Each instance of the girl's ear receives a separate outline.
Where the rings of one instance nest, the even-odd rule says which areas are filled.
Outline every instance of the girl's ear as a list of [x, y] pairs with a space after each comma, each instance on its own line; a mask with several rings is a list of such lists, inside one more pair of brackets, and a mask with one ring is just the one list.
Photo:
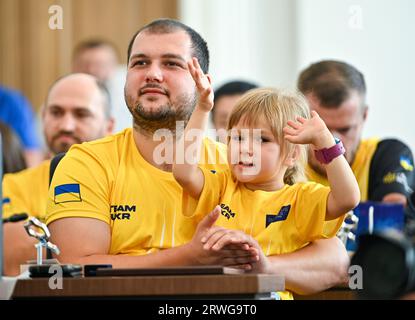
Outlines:
[[293, 167], [299, 158], [300, 156], [300, 146], [295, 144], [293, 148], [286, 158], [284, 162], [285, 165], [289, 168]]

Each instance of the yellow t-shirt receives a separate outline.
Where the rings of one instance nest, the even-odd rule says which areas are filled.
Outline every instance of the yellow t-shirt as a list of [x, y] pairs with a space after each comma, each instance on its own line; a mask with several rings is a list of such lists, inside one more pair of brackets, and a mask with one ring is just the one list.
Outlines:
[[[281, 190], [269, 192], [260, 190], [253, 191], [248, 189], [242, 184], [233, 179], [230, 169], [217, 172], [202, 168], [205, 178], [204, 186], [198, 202], [184, 193], [183, 202], [185, 214], [189, 215], [204, 215], [212, 210], [218, 203], [222, 207], [221, 215], [215, 225], [230, 229], [241, 230], [255, 238], [258, 242], [266, 256], [288, 253], [295, 251], [303, 247], [313, 240], [335, 236], [337, 230], [333, 229], [331, 234], [323, 234], [329, 188], [313, 182], [299, 183], [292, 185], [285, 185]], [[287, 292], [279, 293], [283, 299], [292, 299], [291, 293]]]
[[[49, 192], [46, 221], [47, 225], [60, 218], [73, 217], [85, 217], [98, 219], [108, 224], [111, 229], [111, 242], [109, 254], [122, 254], [137, 255], [182, 245], [190, 241], [199, 221], [182, 215], [181, 201], [182, 189], [174, 179], [172, 173], [160, 170], [145, 161], [137, 149], [133, 138], [132, 129], [127, 129], [119, 133], [102, 139], [73, 146], [61, 161], [54, 175]], [[223, 169], [226, 165], [226, 146], [204, 139], [205, 157], [215, 155], [221, 159], [218, 165], [206, 165], [206, 167], [217, 170]]]
[[[372, 138], [370, 139], [362, 140], [356, 152], [355, 158], [351, 166], [351, 168], [355, 176], [359, 186], [361, 197], [361, 201], [363, 202], [368, 200], [369, 172], [370, 170], [370, 164], [373, 156], [376, 150], [378, 144], [380, 140], [377, 138]], [[329, 185], [327, 177], [321, 175], [315, 171], [308, 165], [306, 168], [306, 173], [308, 180], [316, 182], [327, 186]], [[338, 230], [342, 223], [343, 219], [338, 219], [331, 221], [327, 222], [325, 228], [325, 232], [330, 232], [334, 229]]]
[[39, 219], [44, 220], [46, 213], [46, 206], [49, 182], [49, 178], [50, 160], [46, 160], [36, 167], [27, 169], [14, 174], [6, 174], [3, 179], [3, 217], [9, 217], [14, 214], [19, 213], [26, 213]]

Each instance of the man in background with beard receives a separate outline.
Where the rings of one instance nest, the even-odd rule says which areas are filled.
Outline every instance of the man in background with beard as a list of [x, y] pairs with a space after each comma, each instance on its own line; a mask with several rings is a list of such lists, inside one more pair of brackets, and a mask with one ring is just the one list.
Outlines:
[[[164, 19], [154, 21], [141, 29], [133, 36], [128, 49], [128, 67], [125, 88], [125, 99], [134, 120], [134, 127], [101, 140], [73, 147], [61, 161], [54, 175], [49, 192], [46, 221], [52, 234], [52, 241], [62, 250], [58, 260], [64, 263], [93, 264], [111, 264], [116, 268], [200, 265], [217, 265], [246, 267], [258, 261], [258, 253], [248, 246], [230, 245], [220, 251], [204, 250], [201, 241], [204, 234], [213, 226], [220, 212], [217, 208], [200, 221], [182, 214], [182, 205], [186, 205], [186, 199], [182, 199], [182, 190], [171, 174], [173, 152], [178, 152], [174, 137], [180, 134], [196, 104], [197, 93], [195, 84], [187, 66], [193, 57], [197, 58], [204, 73], [208, 74], [209, 56], [206, 42], [191, 28], [175, 20]], [[286, 278], [286, 287], [298, 293], [308, 293], [325, 289], [343, 280], [348, 261], [345, 249], [335, 238], [316, 242], [295, 253], [272, 258]], [[201, 164], [212, 170], [221, 170], [226, 164], [226, 146], [204, 139]]]
[[[366, 99], [366, 82], [363, 74], [355, 67], [345, 62], [333, 60], [324, 60], [312, 64], [301, 72], [298, 81], [298, 87], [308, 100], [311, 110], [316, 111], [333, 134], [342, 141], [346, 150], [345, 156], [355, 175], [359, 185], [362, 202], [368, 201], [401, 204], [406, 208], [406, 222], [413, 224], [415, 218], [415, 212], [408, 204], [408, 200], [415, 188], [414, 162], [412, 152], [408, 146], [398, 139], [362, 138], [362, 134], [369, 110]], [[306, 172], [309, 179], [328, 186], [327, 176], [325, 166], [316, 159], [313, 150], [309, 149], [308, 166]]]
[[[67, 152], [72, 145], [101, 138], [112, 132], [113, 125], [109, 96], [105, 88], [92, 76], [85, 74], [70, 74], [56, 81], [51, 87], [47, 96], [45, 105], [42, 111], [42, 122], [45, 139], [52, 156], [62, 152]], [[17, 213], [26, 213], [39, 219], [44, 220], [46, 208], [46, 204], [49, 181], [50, 160], [46, 160], [38, 166], [13, 174], [5, 174], [3, 181], [3, 217], [6, 218]], [[19, 273], [19, 265], [37, 256], [34, 247], [36, 240], [28, 236], [23, 227], [24, 222], [4, 224], [5, 269], [5, 275], [15, 275]]]

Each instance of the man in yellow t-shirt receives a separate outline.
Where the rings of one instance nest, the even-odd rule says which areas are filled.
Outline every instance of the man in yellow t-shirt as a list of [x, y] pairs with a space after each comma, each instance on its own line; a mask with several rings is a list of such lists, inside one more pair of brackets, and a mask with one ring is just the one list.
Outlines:
[[[101, 221], [111, 228], [111, 236], [107, 253], [114, 255], [120, 254], [139, 255], [186, 244], [190, 241], [199, 220], [187, 218], [181, 214], [182, 210], [178, 196], [182, 191], [170, 172], [163, 171], [147, 162], [136, 148], [133, 136], [133, 130], [130, 128], [109, 137], [80, 145], [74, 145], [58, 165], [66, 170], [57, 170], [54, 175], [49, 194], [48, 212], [47, 223], [53, 227], [53, 222], [66, 217], [78, 217], [89, 218]], [[225, 166], [226, 160], [225, 146], [206, 139], [204, 145], [211, 158], [217, 152], [216, 156], [221, 157], [221, 161], [214, 161], [222, 164], [206, 164], [207, 168], [218, 170]], [[75, 178], [67, 179], [76, 175]]]
[[[126, 103], [133, 117], [133, 128], [101, 140], [72, 147], [57, 168], [50, 187], [46, 220], [52, 235], [52, 240], [61, 250], [60, 261], [84, 264], [110, 263], [115, 267], [149, 267], [181, 265], [206, 265], [210, 264], [235, 265], [254, 263], [253, 255], [229, 248], [216, 252], [204, 250], [200, 240], [216, 221], [215, 211], [201, 220], [182, 217], [181, 200], [182, 193], [171, 172], [173, 151], [181, 146], [175, 145], [175, 135], [182, 131], [195, 105], [197, 89], [186, 65], [196, 56], [204, 73], [208, 72], [209, 55], [206, 43], [193, 29], [174, 20], [162, 19], [148, 24], [135, 34], [129, 45], [127, 75], [125, 86]], [[334, 239], [318, 241], [294, 253], [273, 257], [273, 262], [281, 267], [281, 274], [285, 275], [287, 288], [300, 293], [312, 292], [324, 289], [343, 279], [348, 257], [343, 247]], [[223, 151], [221, 145], [205, 140], [204, 149], [209, 154], [222, 155]], [[205, 167], [220, 170], [222, 165], [217, 159], [216, 164]]]
[[[413, 192], [415, 188], [415, 174], [413, 169], [414, 163], [412, 153], [408, 146], [396, 139], [385, 139], [381, 140], [376, 138], [366, 139], [361, 138], [363, 128], [368, 112], [368, 107], [366, 103], [366, 86], [363, 74], [353, 66], [344, 62], [327, 60], [312, 64], [301, 73], [298, 80], [298, 88], [306, 97], [312, 110], [317, 112], [335, 136], [342, 140], [346, 150], [345, 156], [355, 175], [359, 185], [362, 201], [377, 201], [401, 204], [407, 206], [408, 198]], [[310, 180], [327, 185], [327, 180], [325, 171], [321, 164], [314, 157], [313, 150], [310, 150], [307, 174]], [[407, 211], [407, 218], [415, 218], [415, 214], [408, 206]]]
[[[46, 142], [52, 155], [67, 151], [71, 145], [100, 138], [112, 132], [113, 122], [111, 113], [108, 93], [94, 77], [84, 74], [71, 74], [60, 79], [52, 85], [48, 94], [45, 105], [42, 111], [42, 120]], [[24, 212], [41, 220], [45, 218], [47, 196], [49, 181], [50, 160], [46, 160], [41, 165], [13, 174], [5, 174], [3, 181], [3, 216], [8, 217], [14, 214]], [[9, 223], [4, 226], [5, 266], [5, 275], [15, 275], [19, 273], [19, 265], [27, 260], [35, 258], [34, 240], [28, 237], [23, 228], [24, 221], [19, 223]]]

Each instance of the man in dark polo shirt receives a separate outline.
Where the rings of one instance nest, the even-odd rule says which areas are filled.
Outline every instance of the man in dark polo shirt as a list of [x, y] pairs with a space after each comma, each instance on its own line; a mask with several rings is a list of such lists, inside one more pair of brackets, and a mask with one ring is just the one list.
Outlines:
[[[346, 150], [346, 158], [351, 166], [359, 184], [362, 201], [374, 201], [403, 204], [406, 208], [407, 218], [415, 218], [415, 212], [408, 204], [409, 197], [415, 188], [415, 181], [413, 155], [408, 146], [396, 139], [382, 139], [376, 138], [362, 139], [361, 135], [368, 112], [368, 107], [365, 100], [366, 92], [366, 86], [363, 74], [354, 67], [344, 62], [327, 60], [315, 63], [300, 73], [298, 81], [298, 88], [306, 97], [312, 110], [317, 112], [335, 136], [341, 140]], [[315, 159], [313, 150], [309, 151], [309, 165], [307, 169], [308, 179], [325, 184], [327, 180], [324, 167]]]

